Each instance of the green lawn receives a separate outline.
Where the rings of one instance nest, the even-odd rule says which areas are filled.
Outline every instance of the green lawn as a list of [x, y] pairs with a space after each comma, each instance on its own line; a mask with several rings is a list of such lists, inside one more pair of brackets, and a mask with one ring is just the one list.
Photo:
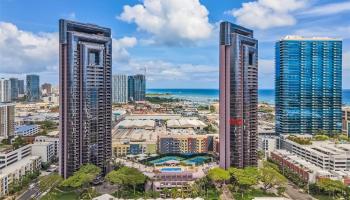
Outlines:
[[49, 200], [53, 199], [58, 200], [79, 200], [79, 196], [76, 192], [72, 191], [66, 191], [68, 192], [63, 191], [59, 191], [56, 189], [55, 189], [43, 197], [41, 200]]

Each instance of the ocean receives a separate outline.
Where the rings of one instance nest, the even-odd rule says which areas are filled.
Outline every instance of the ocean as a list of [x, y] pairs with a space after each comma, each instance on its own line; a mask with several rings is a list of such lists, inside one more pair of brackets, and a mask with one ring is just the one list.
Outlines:
[[[171, 97], [184, 99], [201, 102], [210, 101], [217, 101], [219, 98], [219, 90], [217, 89], [147, 89], [146, 93], [149, 94], [156, 94], [165, 95]], [[259, 102], [266, 102], [270, 104], [274, 104], [275, 96], [275, 91], [272, 89], [259, 89], [258, 93], [259, 97]], [[347, 90], [343, 90], [342, 97], [343, 104], [348, 105], [350, 105], [350, 89], [345, 89]]]

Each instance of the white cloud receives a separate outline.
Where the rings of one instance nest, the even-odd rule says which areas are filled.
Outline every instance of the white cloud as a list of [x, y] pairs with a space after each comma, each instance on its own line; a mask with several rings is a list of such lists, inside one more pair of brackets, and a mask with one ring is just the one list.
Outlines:
[[314, 7], [302, 13], [302, 14], [306, 15], [319, 16], [329, 15], [336, 14], [343, 12], [350, 11], [350, 2], [340, 2], [336, 3], [333, 3]]
[[324, 26], [310, 27], [296, 30], [294, 34], [297, 35], [305, 36], [306, 37], [331, 37], [335, 38], [346, 39], [350, 38], [350, 26], [336, 26], [331, 25], [327, 26]]
[[209, 38], [212, 32], [212, 26], [208, 20], [208, 11], [205, 6], [200, 4], [199, 0], [145, 0], [143, 4], [139, 4], [132, 6], [126, 5], [118, 19], [131, 23], [135, 23], [140, 31], [144, 31], [151, 34], [153, 37], [153, 43], [163, 43], [172, 45], [177, 44], [183, 45], [189, 42], [195, 42], [195, 41]]
[[236, 23], [252, 28], [266, 29], [275, 27], [290, 26], [296, 24], [296, 19], [293, 15], [294, 12], [307, 6], [309, 0], [260, 0], [244, 3], [243, 3], [241, 8], [225, 12], [237, 18], [236, 19]]
[[4, 22], [0, 22], [0, 71], [3, 73], [20, 73], [39, 72], [44, 71], [50, 69], [57, 69], [58, 61], [58, 33], [42, 33], [36, 34], [20, 30], [13, 24]]
[[112, 56], [114, 62], [125, 62], [129, 61], [129, 53], [127, 50], [127, 48], [131, 48], [135, 46], [137, 43], [137, 39], [134, 37], [124, 37], [120, 39], [113, 39], [112, 50], [113, 54], [113, 58]]
[[[58, 33], [55, 32], [51, 33], [40, 33], [36, 34], [31, 32], [20, 30], [13, 23], [0, 22], [0, 73], [5, 74], [19, 74], [28, 73], [51, 72], [58, 72]], [[124, 37], [119, 39], [113, 39], [113, 62], [124, 62], [129, 60], [129, 54], [127, 49], [133, 47], [138, 43], [135, 37]]]
[[160, 60], [130, 60], [130, 62], [126, 65], [121, 66], [115, 69], [117, 73], [131, 74], [140, 73], [146, 73], [148, 81], [161, 81], [159, 80], [170, 81], [177, 80], [194, 82], [199, 81], [218, 81], [218, 67], [214, 66], [203, 65], [183, 64], [177, 64]]

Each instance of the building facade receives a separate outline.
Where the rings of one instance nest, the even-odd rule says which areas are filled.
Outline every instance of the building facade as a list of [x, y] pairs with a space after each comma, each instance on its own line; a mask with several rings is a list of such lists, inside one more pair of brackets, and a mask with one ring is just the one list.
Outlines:
[[1, 139], [5, 139], [9, 137], [9, 136], [13, 136], [15, 131], [15, 122], [14, 124], [15, 118], [15, 105], [13, 104], [1, 104], [0, 102], [0, 137]]
[[27, 157], [22, 159], [6, 167], [1, 169], [0, 180], [0, 197], [4, 197], [9, 194], [10, 188], [10, 187], [15, 181], [19, 182], [23, 177], [29, 173], [32, 173], [40, 170], [41, 168], [41, 164], [40, 157], [38, 156], [29, 156]]
[[16, 101], [18, 98], [19, 92], [18, 83], [18, 79], [16, 78], [10, 78], [11, 86], [11, 99], [12, 101]]
[[48, 83], [44, 83], [41, 87], [42, 95], [50, 95], [52, 92], [52, 85]]
[[55, 146], [53, 142], [36, 142], [32, 144], [31, 143], [32, 155], [39, 156], [40, 156], [42, 164], [43, 163], [51, 163], [56, 158], [55, 155]]
[[1, 78], [0, 81], [0, 102], [11, 102], [11, 81], [7, 79]]
[[124, 103], [122, 104], [128, 103], [128, 77], [125, 75], [121, 75], [121, 74], [119, 75], [113, 75], [112, 80], [112, 99], [113, 103]]
[[15, 135], [22, 136], [32, 136], [37, 134], [38, 132], [39, 134], [39, 126], [34, 124], [32, 125], [24, 125], [16, 126], [15, 129]]
[[145, 75], [140, 74], [136, 74], [138, 75], [128, 76], [128, 95], [129, 101], [133, 101], [131, 102], [138, 101], [145, 101], [146, 85], [146, 80]]
[[64, 20], [59, 20], [60, 76], [60, 128], [61, 132], [60, 137], [61, 147], [60, 156], [60, 173], [65, 178], [70, 177], [82, 164], [91, 163], [101, 168], [103, 174], [107, 173], [109, 160], [111, 157], [111, 118], [112, 90], [111, 86], [112, 60], [112, 47], [111, 30], [100, 26]]
[[38, 75], [27, 75], [26, 78], [26, 88], [27, 100], [31, 102], [35, 102], [40, 100], [40, 79]]
[[24, 95], [25, 93], [24, 80], [18, 80], [18, 91], [19, 95]]
[[347, 107], [342, 110], [342, 129], [343, 133], [344, 133], [350, 137], [350, 108], [348, 107]]
[[276, 134], [314, 134], [321, 130], [331, 133], [335, 131], [340, 133], [342, 114], [341, 110], [342, 100], [342, 40], [326, 38], [305, 38], [298, 36], [287, 36], [276, 43], [276, 100]]
[[57, 137], [40, 136], [39, 136], [35, 137], [35, 142], [49, 142], [54, 144], [54, 153], [55, 159], [57, 159], [59, 154], [59, 138]]
[[253, 31], [237, 25], [227, 22], [220, 23], [220, 106], [219, 110], [220, 127], [220, 167], [226, 169], [232, 166], [240, 168], [257, 165], [257, 119], [258, 97], [257, 91], [258, 87], [258, 41], [253, 36]]

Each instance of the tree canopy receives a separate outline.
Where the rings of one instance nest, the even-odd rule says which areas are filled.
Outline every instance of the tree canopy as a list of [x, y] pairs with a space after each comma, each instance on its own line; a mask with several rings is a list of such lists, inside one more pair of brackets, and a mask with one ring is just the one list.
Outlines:
[[214, 168], [210, 170], [209, 169], [208, 176], [212, 181], [217, 182], [222, 182], [226, 181], [230, 179], [230, 175], [229, 172], [221, 168]]
[[274, 168], [267, 166], [265, 166], [259, 170], [260, 174], [260, 180], [263, 184], [263, 188], [265, 191], [275, 186], [280, 186], [284, 187], [287, 182], [287, 179], [281, 174], [276, 170]]
[[114, 170], [107, 174], [105, 178], [106, 178], [106, 180], [113, 184], [120, 185], [129, 185], [133, 187], [134, 188], [134, 192], [135, 194], [135, 189], [137, 185], [146, 183], [145, 182], [147, 177], [141, 172], [138, 170], [134, 168], [126, 167], [124, 166], [118, 170]]
[[101, 169], [98, 167], [92, 164], [87, 164], [85, 165], [84, 165], [77, 171], [71, 176], [62, 182], [61, 185], [65, 187], [70, 187], [77, 188], [82, 187], [90, 183], [101, 173]]

